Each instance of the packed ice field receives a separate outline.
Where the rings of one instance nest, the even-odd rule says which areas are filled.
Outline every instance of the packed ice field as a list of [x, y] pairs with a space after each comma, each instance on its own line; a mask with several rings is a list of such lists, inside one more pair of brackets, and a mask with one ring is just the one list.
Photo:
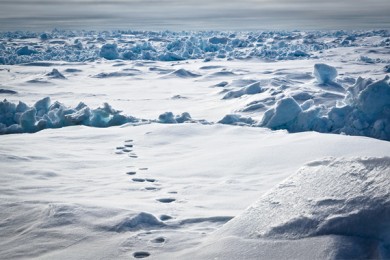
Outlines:
[[291, 259], [390, 258], [390, 84], [390, 32], [385, 30], [367, 31], [187, 32], [112, 31], [99, 32], [54, 30], [49, 32], [0, 32], [0, 182], [0, 259], [126, 259], [137, 258], [160, 259]]

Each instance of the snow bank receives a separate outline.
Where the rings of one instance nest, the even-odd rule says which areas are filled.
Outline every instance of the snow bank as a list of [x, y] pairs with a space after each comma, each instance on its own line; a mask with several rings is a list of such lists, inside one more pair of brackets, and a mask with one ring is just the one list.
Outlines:
[[[372, 80], [359, 78], [354, 86], [348, 89], [343, 106], [337, 107], [332, 107], [328, 109], [321, 106], [314, 106], [309, 100], [301, 105], [296, 102], [294, 98], [290, 97], [283, 98], [276, 103], [274, 107], [266, 111], [259, 126], [267, 127], [273, 129], [286, 129], [291, 132], [313, 131], [342, 134], [365, 136], [372, 137], [384, 140], [390, 140], [390, 93], [389, 76], [381, 80], [374, 82]], [[326, 77], [329, 79], [333, 77]]]
[[57, 128], [75, 125], [82, 125], [96, 127], [106, 127], [120, 125], [131, 122], [138, 122], [139, 120], [133, 117], [120, 114], [120, 111], [115, 110], [108, 104], [104, 102], [103, 106], [95, 109], [90, 108], [82, 102], [74, 108], [70, 108], [58, 102], [51, 103], [50, 97], [46, 97], [38, 101], [31, 107], [21, 101], [17, 104], [15, 104], [6, 100], [0, 102], [0, 134], [27, 133], [33, 133], [48, 128]]
[[329, 258], [342, 259], [371, 258], [388, 259], [390, 255], [388, 248], [390, 244], [390, 200], [388, 188], [390, 184], [390, 157], [378, 158], [328, 159], [310, 163], [303, 167], [296, 173], [265, 195], [241, 214], [226, 224], [208, 239], [207, 243], [196, 249], [198, 259], [235, 259], [240, 256], [247, 258], [252, 255], [261, 258], [267, 256], [273, 259], [300, 259]]

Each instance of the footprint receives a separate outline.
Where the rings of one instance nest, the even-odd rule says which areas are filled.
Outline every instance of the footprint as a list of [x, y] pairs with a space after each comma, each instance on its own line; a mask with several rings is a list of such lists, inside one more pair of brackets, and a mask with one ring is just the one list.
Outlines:
[[116, 147], [117, 150], [121, 150], [125, 148], [126, 147], [120, 146]]
[[122, 154], [126, 154], [122, 151], [116, 151], [115, 154], [120, 154], [118, 155]]
[[131, 148], [134, 146], [131, 144], [126, 144], [123, 146]]
[[129, 143], [134, 141], [131, 139], [125, 140], [126, 143]]
[[132, 152], [132, 150], [130, 149], [129, 149], [126, 148], [121, 151], [125, 152]]
[[145, 179], [139, 178], [133, 178], [132, 180], [135, 182], [145, 182]]
[[133, 253], [134, 258], [145, 258], [150, 256], [150, 253], [145, 251], [141, 251]]
[[176, 199], [170, 198], [160, 198], [162, 199], [158, 199], [156, 200], [162, 203], [171, 203], [175, 201], [176, 201]]
[[136, 155], [131, 155], [130, 153], [129, 157], [132, 158], [138, 158], [138, 156]]
[[134, 175], [137, 173], [134, 171], [130, 171], [125, 173], [128, 175]]
[[152, 240], [150, 241], [153, 243], [163, 243], [167, 240], [163, 237], [158, 237]]
[[179, 192], [174, 191], [170, 191], [167, 193], [172, 194], [177, 194]]
[[145, 167], [143, 168], [139, 168], [139, 170], [144, 171], [144, 170], [148, 170], [149, 169]]
[[148, 178], [144, 179], [148, 182], [155, 182], [157, 180], [149, 178]]

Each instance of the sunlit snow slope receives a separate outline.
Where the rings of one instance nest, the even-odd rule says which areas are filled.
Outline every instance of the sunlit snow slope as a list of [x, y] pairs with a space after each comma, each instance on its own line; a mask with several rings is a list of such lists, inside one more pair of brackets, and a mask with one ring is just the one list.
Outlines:
[[327, 159], [310, 163], [303, 167], [296, 173], [265, 195], [241, 214], [215, 233], [205, 246], [197, 249], [198, 259], [240, 259], [244, 258], [271, 259], [385, 259], [390, 258], [389, 241], [390, 224], [389, 189], [390, 157], [383, 158]]

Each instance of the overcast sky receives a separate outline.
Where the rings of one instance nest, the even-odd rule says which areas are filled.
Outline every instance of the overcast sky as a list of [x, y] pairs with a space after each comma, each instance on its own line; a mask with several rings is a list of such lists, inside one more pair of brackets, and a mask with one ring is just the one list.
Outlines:
[[49, 30], [54, 28], [73, 29], [104, 29], [181, 30], [242, 30], [303, 29], [307, 30], [316, 29], [364, 29], [381, 28], [390, 29], [390, 0], [330, 0], [326, 1], [310, 0], [170, 0], [86, 0], [79, 1], [73, 0], [0, 0], [0, 30]]

